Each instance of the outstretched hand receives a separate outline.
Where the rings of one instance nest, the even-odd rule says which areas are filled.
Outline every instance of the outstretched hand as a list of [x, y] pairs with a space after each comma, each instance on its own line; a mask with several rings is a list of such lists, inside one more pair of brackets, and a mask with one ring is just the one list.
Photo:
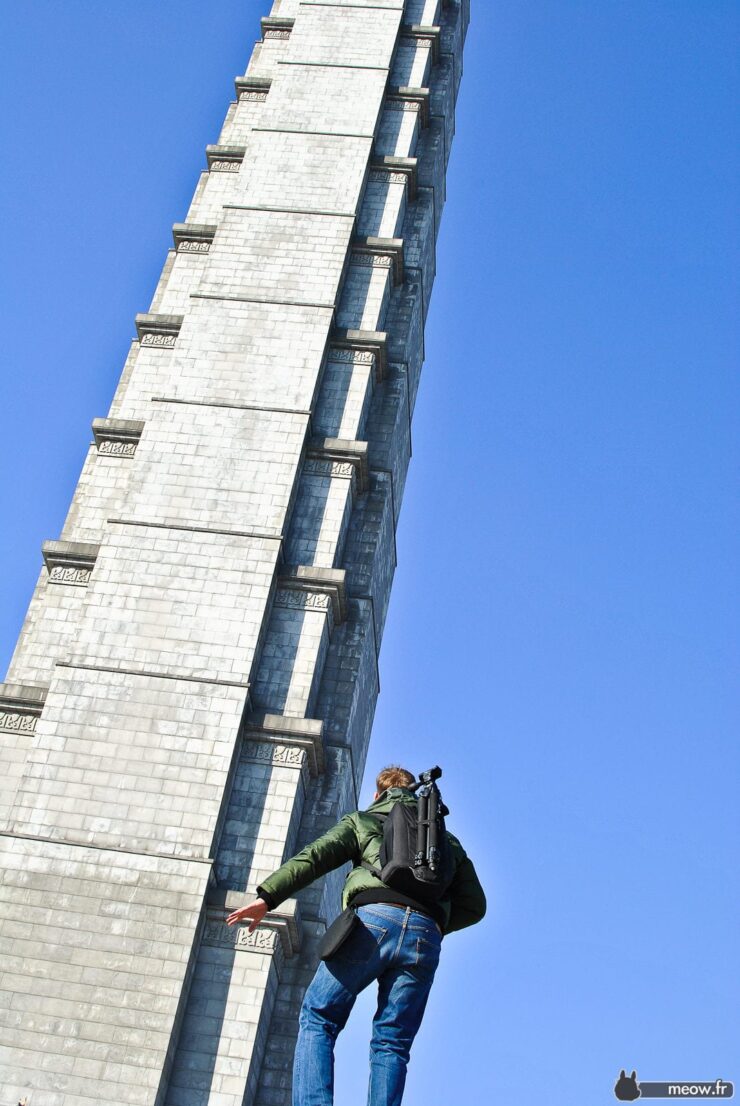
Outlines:
[[247, 932], [252, 933], [257, 926], [262, 922], [269, 908], [262, 898], [257, 898], [253, 903], [234, 911], [226, 917], [226, 924], [230, 926], [247, 920], [251, 922]]

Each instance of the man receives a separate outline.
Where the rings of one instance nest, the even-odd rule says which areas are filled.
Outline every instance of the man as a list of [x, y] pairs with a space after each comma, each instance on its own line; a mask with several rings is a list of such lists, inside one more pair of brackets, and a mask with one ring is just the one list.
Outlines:
[[448, 834], [454, 865], [453, 879], [438, 901], [424, 905], [388, 886], [362, 864], [378, 868], [383, 834], [382, 821], [372, 814], [387, 814], [397, 802], [416, 804], [416, 796], [409, 790], [416, 778], [402, 767], [390, 766], [378, 774], [373, 805], [366, 811], [346, 815], [339, 823], [285, 863], [257, 888], [259, 896], [253, 903], [230, 914], [225, 921], [230, 925], [249, 919], [251, 933], [270, 910], [323, 875], [349, 861], [353, 866], [343, 887], [342, 906], [354, 906], [359, 920], [339, 949], [320, 965], [306, 992], [300, 1014], [293, 1073], [293, 1106], [333, 1106], [334, 1044], [347, 1019], [358, 994], [373, 980], [378, 979], [379, 993], [370, 1049], [370, 1078], [368, 1106], [397, 1106], [401, 1103], [412, 1042], [419, 1028], [438, 962], [442, 936], [477, 922], [485, 915], [485, 897], [474, 868], [457, 839]]

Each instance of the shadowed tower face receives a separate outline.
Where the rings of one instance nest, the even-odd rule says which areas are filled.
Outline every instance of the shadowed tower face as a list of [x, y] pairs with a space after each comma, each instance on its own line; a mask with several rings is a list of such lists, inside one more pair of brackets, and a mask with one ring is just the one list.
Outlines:
[[94, 437], [63, 531], [43, 546], [43, 567], [0, 697], [0, 893], [2, 1085], [8, 1104], [26, 1098], [34, 1106], [286, 1106], [298, 1009], [322, 932], [338, 909], [340, 872], [280, 907], [254, 935], [224, 926], [224, 913], [251, 900], [256, 885], [298, 848], [357, 805], [378, 688], [377, 658], [395, 565], [394, 536], [410, 452], [410, 423], [417, 391], [468, 12], [467, 0], [276, 1], [213, 147], [147, 313], [136, 318], [137, 333], [109, 414], [93, 422]]

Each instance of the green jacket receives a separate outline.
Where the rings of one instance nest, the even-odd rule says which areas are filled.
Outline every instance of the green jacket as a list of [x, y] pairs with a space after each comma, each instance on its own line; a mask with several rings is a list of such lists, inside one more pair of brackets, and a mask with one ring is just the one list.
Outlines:
[[[256, 889], [271, 909], [320, 877], [348, 862], [354, 865], [345, 882], [341, 906], [346, 907], [359, 892], [388, 886], [360, 864], [365, 862], [378, 867], [383, 833], [381, 822], [370, 815], [375, 812], [386, 813], [398, 801], [416, 805], [416, 797], [405, 788], [389, 788], [365, 812], [359, 811], [344, 816], [339, 823], [287, 861]], [[435, 904], [444, 915], [443, 933], [447, 934], [478, 922], [486, 912], [486, 899], [473, 865], [460, 843], [452, 834], [448, 833], [456, 865], [455, 875], [443, 898]]]

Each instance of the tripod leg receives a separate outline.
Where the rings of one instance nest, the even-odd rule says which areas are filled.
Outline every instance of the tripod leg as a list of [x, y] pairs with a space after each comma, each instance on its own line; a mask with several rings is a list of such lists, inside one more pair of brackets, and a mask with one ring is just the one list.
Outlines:
[[417, 836], [416, 851], [414, 859], [414, 864], [416, 868], [425, 864], [427, 859], [428, 804], [428, 796], [425, 791], [418, 796], [417, 803]]
[[432, 871], [436, 870], [439, 858], [438, 839], [438, 803], [439, 793], [436, 785], [432, 785], [428, 801], [428, 808], [427, 815], [428, 823], [427, 846], [427, 857], [429, 866]]

